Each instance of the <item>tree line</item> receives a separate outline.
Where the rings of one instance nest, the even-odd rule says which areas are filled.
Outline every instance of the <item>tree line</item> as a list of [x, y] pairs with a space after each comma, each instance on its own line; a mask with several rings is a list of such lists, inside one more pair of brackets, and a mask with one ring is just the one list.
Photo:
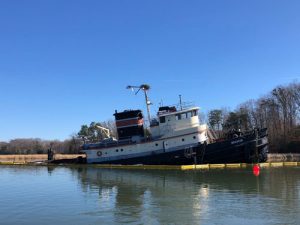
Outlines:
[[46, 154], [48, 149], [52, 149], [56, 153], [60, 153], [77, 154], [79, 150], [80, 145], [80, 141], [77, 138], [73, 137], [71, 138], [63, 141], [55, 140], [44, 140], [37, 138], [20, 138], [11, 140], [8, 142], [0, 142], [0, 154]]
[[55, 153], [70, 154], [76, 154], [80, 152], [80, 146], [85, 142], [95, 142], [103, 140], [106, 136], [99, 127], [103, 127], [109, 129], [111, 137], [116, 137], [116, 130], [115, 123], [111, 120], [101, 122], [92, 122], [88, 125], [82, 125], [80, 130], [76, 134], [72, 134], [70, 138], [63, 141], [55, 140], [43, 140], [39, 138], [20, 138], [11, 140], [8, 142], [0, 142], [0, 154], [46, 154], [50, 147]]
[[222, 137], [229, 131], [233, 129], [236, 130], [247, 131], [256, 128], [268, 128], [270, 147], [270, 152], [300, 152], [300, 128], [299, 124], [300, 112], [300, 83], [294, 82], [287, 85], [282, 85], [275, 88], [269, 93], [262, 97], [256, 100], [249, 100], [239, 105], [235, 110], [231, 111], [225, 108], [221, 109], [215, 109], [208, 112], [208, 123], [210, 128], [215, 131], [218, 137]]

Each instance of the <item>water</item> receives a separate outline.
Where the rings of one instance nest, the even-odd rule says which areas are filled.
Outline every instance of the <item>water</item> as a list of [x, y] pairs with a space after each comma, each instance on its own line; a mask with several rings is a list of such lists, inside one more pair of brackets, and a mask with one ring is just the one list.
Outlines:
[[300, 224], [300, 168], [274, 168], [262, 169], [260, 177], [255, 177], [250, 169], [242, 169], [199, 171], [128, 170], [121, 170], [99, 169], [90, 166], [74, 167], [39, 167], [17, 166], [0, 166], [0, 224], [6, 225], [15, 224], [29, 225], [38, 224], [53, 225], [70, 224], [166, 224]]

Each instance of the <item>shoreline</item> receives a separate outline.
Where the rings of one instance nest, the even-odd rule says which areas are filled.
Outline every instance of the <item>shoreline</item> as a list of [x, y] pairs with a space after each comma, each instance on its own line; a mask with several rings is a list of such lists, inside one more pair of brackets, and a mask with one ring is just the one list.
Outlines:
[[[103, 164], [74, 164], [66, 163], [56, 164], [44, 162], [39, 163], [19, 162], [8, 162], [0, 161], [0, 167], [3, 166], [57, 166], [72, 167], [85, 166], [94, 168], [105, 169], [114, 169], [137, 170], [180, 170], [184, 171], [189, 170], [206, 170], [206, 171], [214, 169], [246, 169], [253, 168], [253, 165], [257, 164], [236, 163], [228, 164], [209, 164], [187, 165], [125, 165]], [[300, 167], [300, 162], [268, 162], [266, 163], [257, 163], [262, 168], [272, 168], [293, 167]]]
[[[238, 163], [216, 164], [210, 164], [188, 165], [122, 165], [100, 164], [86, 164], [70, 163], [62, 161], [75, 160], [79, 157], [85, 158], [85, 154], [55, 154], [54, 159], [58, 161], [61, 160], [61, 163], [55, 163], [47, 161], [47, 154], [34, 154], [30, 155], [0, 155], [0, 165], [13, 165], [36, 166], [86, 166], [98, 168], [117, 169], [144, 169], [179, 170], [199, 170], [222, 169], [231, 169], [248, 168], [252, 168], [254, 164]], [[293, 154], [268, 154], [268, 161], [264, 163], [257, 163], [262, 168], [289, 167], [296, 167], [300, 166], [300, 154]]]
[[[48, 156], [47, 154], [14, 154], [10, 155], [0, 155], [0, 163], [3, 162], [21, 162], [32, 163], [39, 162], [44, 161], [42, 162], [47, 162]], [[278, 162], [300, 162], [300, 153], [269, 153], [268, 156], [267, 163]], [[54, 160], [69, 160], [76, 159], [79, 157], [86, 158], [85, 154], [60, 154], [56, 153], [58, 154], [54, 154]]]
[[[15, 154], [11, 155], [0, 155], [0, 163], [3, 162], [23, 163], [30, 163], [43, 162], [47, 162], [48, 158], [48, 155], [46, 154], [23, 154], [17, 155], [19, 154]], [[54, 154], [54, 160], [69, 160], [76, 159], [79, 157], [85, 158], [85, 155], [83, 154]]]

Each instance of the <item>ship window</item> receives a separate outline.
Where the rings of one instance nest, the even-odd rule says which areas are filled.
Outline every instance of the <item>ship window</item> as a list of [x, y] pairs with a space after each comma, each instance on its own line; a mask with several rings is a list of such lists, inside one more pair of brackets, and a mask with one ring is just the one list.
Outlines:
[[157, 143], [154, 145], [158, 146], [158, 143]]
[[160, 117], [160, 123], [165, 123], [165, 116], [161, 116], [163, 117]]
[[196, 136], [193, 136], [193, 139], [196, 139]]
[[187, 114], [186, 113], [182, 113], [181, 115], [182, 119], [186, 119], [187, 118]]
[[176, 116], [176, 120], [181, 120], [181, 114], [177, 114]]
[[192, 116], [192, 112], [187, 112], [187, 118], [191, 118]]
[[182, 141], [184, 142], [185, 140], [183, 137]]
[[116, 153], [117, 152], [120, 150], [116, 149]]
[[197, 110], [193, 110], [192, 112], [192, 116], [197, 116]]
[[123, 151], [123, 149], [120, 150]]

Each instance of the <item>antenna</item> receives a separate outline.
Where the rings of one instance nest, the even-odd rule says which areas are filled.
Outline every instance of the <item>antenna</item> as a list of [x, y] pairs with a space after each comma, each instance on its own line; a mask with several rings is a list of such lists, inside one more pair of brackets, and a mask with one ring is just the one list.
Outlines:
[[183, 109], [182, 106], [182, 100], [181, 95], [179, 95], [179, 99], [180, 103], [179, 101], [180, 105], [180, 109], [182, 110]]
[[160, 104], [159, 102], [161, 108], [163, 105], [164, 107], [163, 100], [162, 98]]
[[150, 107], [151, 103], [148, 98], [147, 92], [150, 90], [150, 86], [146, 84], [143, 84], [139, 86], [135, 86], [129, 85], [125, 88], [133, 90], [137, 89], [137, 91], [135, 93], [136, 96], [140, 90], [143, 90], [144, 92], [146, 105], [147, 109], [148, 118], [149, 124], [151, 119], [150, 114]]

